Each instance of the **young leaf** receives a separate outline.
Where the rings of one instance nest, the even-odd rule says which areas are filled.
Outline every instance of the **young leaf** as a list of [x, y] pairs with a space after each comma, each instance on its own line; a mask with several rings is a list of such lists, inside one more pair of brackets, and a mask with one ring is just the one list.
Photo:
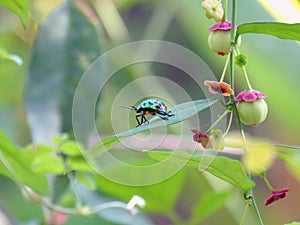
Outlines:
[[68, 172], [72, 170], [83, 172], [89, 172], [94, 173], [94, 171], [88, 164], [85, 159], [81, 156], [77, 157], [68, 157], [67, 160], [67, 168]]
[[81, 153], [79, 144], [74, 141], [69, 141], [65, 143], [63, 143], [60, 147], [60, 151], [65, 154], [72, 157], [81, 156]]
[[238, 36], [244, 34], [248, 33], [261, 34], [271, 35], [279, 38], [292, 40], [299, 41], [300, 41], [300, 23], [290, 24], [274, 22], [258, 22], [254, 23], [248, 23], [239, 25], [237, 29], [235, 41], [237, 41]]
[[87, 153], [95, 157], [100, 154], [104, 151], [108, 150], [116, 144], [120, 142], [122, 139], [150, 129], [162, 126], [170, 125], [178, 123], [191, 117], [201, 111], [207, 108], [216, 103], [219, 99], [206, 99], [204, 100], [197, 100], [189, 102], [182, 103], [177, 105], [170, 109], [175, 115], [167, 120], [163, 120], [159, 118], [154, 118], [149, 121], [149, 123], [142, 124], [141, 126], [132, 129], [103, 139], [92, 147]]
[[171, 152], [169, 151], [147, 151], [148, 155], [152, 158], [160, 161], [164, 160], [172, 154], [173, 159], [178, 158], [178, 161], [182, 162], [182, 160], [187, 160], [187, 166], [192, 167], [198, 169], [200, 168], [208, 172], [224, 181], [229, 183], [241, 189], [244, 193], [248, 191], [255, 186], [255, 183], [249, 179], [240, 161], [221, 156], [212, 156], [194, 155], [190, 155], [189, 153], [182, 151]]
[[64, 174], [64, 167], [62, 158], [57, 157], [50, 155], [44, 155], [35, 158], [32, 164], [32, 167], [33, 171], [41, 173], [61, 174]]
[[[12, 179], [13, 180], [18, 179], [18, 180], [34, 190], [36, 192], [43, 195], [49, 195], [50, 190], [46, 176], [40, 173], [34, 172], [31, 167], [34, 160], [34, 155], [24, 151], [13, 144], [9, 139], [5, 137], [1, 130], [0, 133], [0, 149], [2, 157], [0, 157], [0, 173]], [[8, 162], [16, 177], [15, 177], [8, 171], [3, 162], [4, 160]]]
[[291, 222], [293, 223], [285, 224], [286, 225], [300, 225], [300, 222]]
[[232, 196], [233, 192], [231, 191], [223, 191], [225, 192], [213, 193], [209, 193], [203, 196], [202, 200], [197, 204], [195, 206], [192, 213], [192, 217], [189, 219], [188, 224], [198, 224], [205, 219], [210, 215], [220, 209], [228, 199]]
[[[100, 54], [100, 49], [98, 39], [98, 30], [90, 18], [79, 9], [73, 1], [66, 1], [68, 2], [51, 13], [42, 25], [39, 33], [32, 49], [30, 62], [25, 92], [25, 107], [34, 142], [39, 143], [52, 143], [51, 138], [63, 132], [71, 132], [72, 128], [72, 104], [75, 91], [79, 81], [85, 70]], [[81, 8], [93, 11], [88, 4]], [[81, 4], [87, 4], [83, 0]]]
[[27, 27], [29, 22], [29, 5], [28, 0], [2, 0], [0, 1], [0, 5], [1, 5], [5, 7], [13, 12], [18, 15], [22, 22], [25, 27]]

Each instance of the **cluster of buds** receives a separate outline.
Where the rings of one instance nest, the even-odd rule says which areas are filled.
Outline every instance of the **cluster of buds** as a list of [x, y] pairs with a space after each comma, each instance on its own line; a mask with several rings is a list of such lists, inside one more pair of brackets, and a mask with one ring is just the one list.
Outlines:
[[[202, 5], [206, 12], [206, 17], [209, 19], [214, 19], [217, 23], [208, 29], [210, 32], [208, 39], [209, 48], [220, 56], [222, 56], [236, 53], [235, 61], [236, 65], [243, 69], [248, 86], [248, 90], [243, 91], [235, 96], [233, 89], [230, 85], [223, 81], [229, 59], [227, 60], [221, 77], [220, 82], [214, 81], [205, 81], [204, 85], [208, 86], [208, 90], [213, 94], [221, 94], [226, 97], [230, 97], [230, 104], [237, 107], [236, 108], [240, 123], [247, 125], [255, 126], [265, 121], [268, 113], [268, 107], [265, 101], [266, 95], [259, 91], [253, 90], [247, 76], [245, 66], [247, 62], [247, 58], [244, 54], [240, 54], [238, 48], [241, 43], [240, 35], [237, 39], [231, 36], [236, 34], [231, 29], [237, 29], [236, 24], [233, 28], [232, 22], [226, 20], [226, 9], [224, 13], [222, 6], [222, 0], [203, 0]], [[192, 129], [194, 141], [199, 143], [204, 149], [214, 149], [219, 150], [223, 148], [223, 139], [225, 137], [221, 134], [211, 134], [212, 127], [207, 130], [210, 132], [202, 132], [196, 129]], [[275, 191], [264, 176], [267, 185], [272, 192], [265, 202], [265, 206], [269, 205], [278, 200], [286, 197], [286, 193], [290, 190], [286, 189]], [[265, 163], [261, 166], [265, 171]], [[219, 140], [217, 146], [215, 140]]]
[[[226, 11], [223, 10], [221, 0], [204, 0], [202, 3], [202, 7], [205, 9], [207, 18], [210, 19], [214, 19], [217, 23], [209, 28], [210, 33], [208, 39], [208, 44], [211, 50], [222, 56], [230, 54], [231, 49], [231, 44], [232, 34], [231, 29], [236, 29], [237, 27], [232, 28], [232, 24], [230, 21], [226, 21]], [[268, 107], [265, 101], [266, 95], [256, 90], [252, 90], [251, 85], [249, 91], [243, 91], [235, 97], [235, 102], [237, 102], [237, 108], [240, 118], [241, 122], [247, 125], [256, 125], [262, 123], [266, 119], [268, 111]], [[224, 82], [209, 81], [205, 81], [204, 84], [208, 86], [211, 93], [215, 94], [220, 93], [224, 96], [234, 95], [233, 91], [230, 86], [230, 85]], [[237, 66], [244, 67], [246, 63], [246, 56], [240, 53], [236, 58]], [[235, 47], [239, 47], [241, 41], [239, 35], [237, 42], [235, 43]]]
[[[230, 21], [226, 21], [226, 17], [224, 13], [224, 11], [222, 7], [221, 1], [215, 0], [204, 0], [202, 3], [202, 7], [205, 9], [206, 13], [206, 17], [209, 19], [214, 19], [217, 23], [211, 27], [209, 28], [210, 34], [208, 38], [208, 42], [210, 49], [217, 53], [219, 55], [223, 56], [229, 54], [230, 51], [231, 33], [232, 26]], [[241, 41], [239, 37], [237, 44], [239, 46]]]

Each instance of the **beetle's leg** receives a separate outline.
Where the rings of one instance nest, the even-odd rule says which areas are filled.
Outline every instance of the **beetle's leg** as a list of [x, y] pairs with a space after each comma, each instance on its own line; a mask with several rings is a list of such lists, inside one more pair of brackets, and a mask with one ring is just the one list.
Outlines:
[[157, 114], [155, 115], [164, 120], [168, 120], [168, 116], [167, 118], [166, 115], [161, 114]]
[[149, 122], [146, 118], [144, 114], [142, 117], [144, 119], [143, 122], [143, 123], [147, 123], [145, 122], [149, 123]]
[[137, 127], [141, 125], [141, 123], [138, 118], [139, 117], [143, 115], [139, 114], [137, 116], [136, 114], [136, 119], [138, 123], [139, 124], [135, 127]]
[[174, 114], [170, 111], [169, 110], [167, 115], [170, 117], [174, 116], [176, 114]]

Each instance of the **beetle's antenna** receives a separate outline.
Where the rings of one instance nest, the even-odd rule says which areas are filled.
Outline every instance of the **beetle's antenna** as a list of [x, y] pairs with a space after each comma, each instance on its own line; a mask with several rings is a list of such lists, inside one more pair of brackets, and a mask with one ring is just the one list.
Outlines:
[[136, 108], [133, 106], [119, 106], [126, 109], [130, 109], [131, 110], [136, 111]]

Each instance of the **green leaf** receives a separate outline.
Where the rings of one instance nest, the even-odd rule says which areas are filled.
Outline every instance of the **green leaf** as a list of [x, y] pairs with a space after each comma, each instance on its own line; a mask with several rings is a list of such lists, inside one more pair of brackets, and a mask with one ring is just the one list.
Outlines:
[[[98, 41], [98, 32], [97, 27], [93, 24], [91, 19], [80, 9], [76, 5], [73, 0], [68, 2], [51, 13], [42, 25], [31, 52], [31, 58], [25, 90], [25, 106], [28, 117], [29, 124], [32, 131], [34, 142], [39, 143], [46, 143], [50, 144], [52, 137], [64, 132], [68, 133], [72, 131], [72, 104], [75, 91], [79, 81], [84, 72], [87, 68], [100, 54], [100, 49]], [[93, 11], [87, 3], [82, 2], [84, 9]]]
[[23, 150], [28, 154], [29, 154], [33, 157], [33, 161], [31, 167], [33, 171], [41, 173], [63, 174], [65, 173], [65, 171], [62, 158], [54, 155], [54, 148], [50, 146], [44, 145], [36, 145], [32, 144], [28, 146]]
[[[36, 172], [32, 170], [32, 164], [34, 160], [34, 154], [31, 154], [15, 146], [9, 139], [5, 137], [1, 130], [0, 133], [0, 150], [2, 154], [2, 157], [0, 157], [0, 173], [14, 180], [16, 179], [31, 188], [36, 192], [43, 195], [48, 195], [50, 192], [49, 184], [45, 175]], [[12, 176], [12, 175], [5, 167], [3, 162], [4, 160], [8, 162], [16, 177]]]
[[97, 189], [96, 188], [95, 178], [93, 174], [89, 173], [80, 172], [76, 172], [75, 175], [78, 182], [84, 185], [91, 190]]
[[[109, 194], [113, 196], [121, 199], [127, 202], [134, 195], [138, 195], [144, 198], [147, 203], [143, 211], [157, 213], [162, 213], [166, 214], [171, 211], [172, 211], [177, 201], [183, 185], [185, 178], [185, 170], [181, 170], [170, 178], [159, 183], [145, 186], [131, 186], [119, 184], [106, 179], [98, 175], [96, 179], [97, 188], [101, 191]], [[134, 176], [146, 176], [146, 175], [141, 172], [139, 175], [138, 171]], [[159, 173], [159, 170], [153, 170], [152, 173]], [[132, 174], [127, 174], [127, 176], [133, 176]], [[121, 172], [123, 168], [119, 168]]]
[[25, 27], [27, 27], [29, 22], [29, 5], [28, 0], [2, 0], [0, 1], [0, 5], [1, 5], [5, 7], [13, 12], [18, 15], [22, 22]]
[[98, 155], [114, 146], [115, 144], [119, 143], [122, 139], [136, 134], [153, 128], [175, 124], [187, 119], [216, 103], [219, 99], [207, 99], [203, 100], [198, 100], [182, 103], [171, 108], [170, 109], [175, 115], [167, 120], [162, 120], [159, 118], [155, 117], [149, 121], [149, 125], [148, 123], [143, 124], [140, 126], [106, 138], [104, 138], [99, 142], [89, 149], [88, 154], [94, 155], [92, 154]]
[[291, 222], [293, 223], [285, 224], [286, 225], [300, 225], [300, 222]]
[[300, 147], [295, 146], [281, 145], [277, 145], [276, 148], [276, 153], [277, 157], [285, 162], [288, 166], [288, 168], [292, 175], [299, 180], [300, 180]]
[[261, 34], [271, 35], [279, 38], [293, 40], [300, 41], [300, 23], [290, 24], [274, 22], [259, 22], [255, 23], [248, 23], [239, 25], [237, 29], [236, 37], [235, 41], [237, 41], [238, 36], [244, 34], [248, 33]]
[[23, 61], [21, 57], [17, 55], [13, 54], [11, 54], [4, 48], [0, 46], [0, 58], [7, 60], [9, 60], [15, 62], [18, 66], [19, 64], [19, 66], [23, 64]]
[[54, 156], [48, 155], [42, 155], [44, 156], [40, 156], [34, 159], [32, 166], [33, 171], [43, 173], [60, 174], [64, 174], [64, 167], [62, 158]]
[[294, 157], [295, 155], [300, 154], [300, 147], [296, 146], [282, 145], [275, 145], [276, 147], [276, 156], [280, 159], [284, 161], [286, 161]]
[[80, 156], [81, 157], [68, 157], [67, 160], [67, 167], [68, 171], [67, 172], [72, 170], [77, 171], [86, 172], [90, 172], [94, 173], [94, 170], [89, 166], [84, 158]]
[[68, 156], [74, 157], [79, 156], [81, 156], [81, 152], [79, 144], [73, 141], [68, 141], [70, 142], [63, 143], [60, 147], [60, 152], [61, 152], [67, 155]]
[[231, 191], [223, 191], [225, 192], [213, 193], [207, 193], [207, 194], [203, 196], [202, 200], [195, 205], [192, 212], [192, 217], [189, 219], [188, 224], [199, 224], [210, 215], [218, 210], [222, 207], [223, 207], [226, 201], [232, 196], [233, 192]]
[[179, 163], [186, 159], [187, 163], [187, 166], [206, 171], [226, 182], [227, 182], [241, 189], [245, 193], [255, 186], [255, 183], [251, 180], [248, 177], [243, 166], [240, 161], [221, 156], [212, 156], [194, 155], [190, 155], [189, 153], [182, 151], [171, 152], [169, 151], [152, 151], [147, 152], [150, 157], [157, 160], [161, 161], [172, 155], [175, 160], [177, 156]]

